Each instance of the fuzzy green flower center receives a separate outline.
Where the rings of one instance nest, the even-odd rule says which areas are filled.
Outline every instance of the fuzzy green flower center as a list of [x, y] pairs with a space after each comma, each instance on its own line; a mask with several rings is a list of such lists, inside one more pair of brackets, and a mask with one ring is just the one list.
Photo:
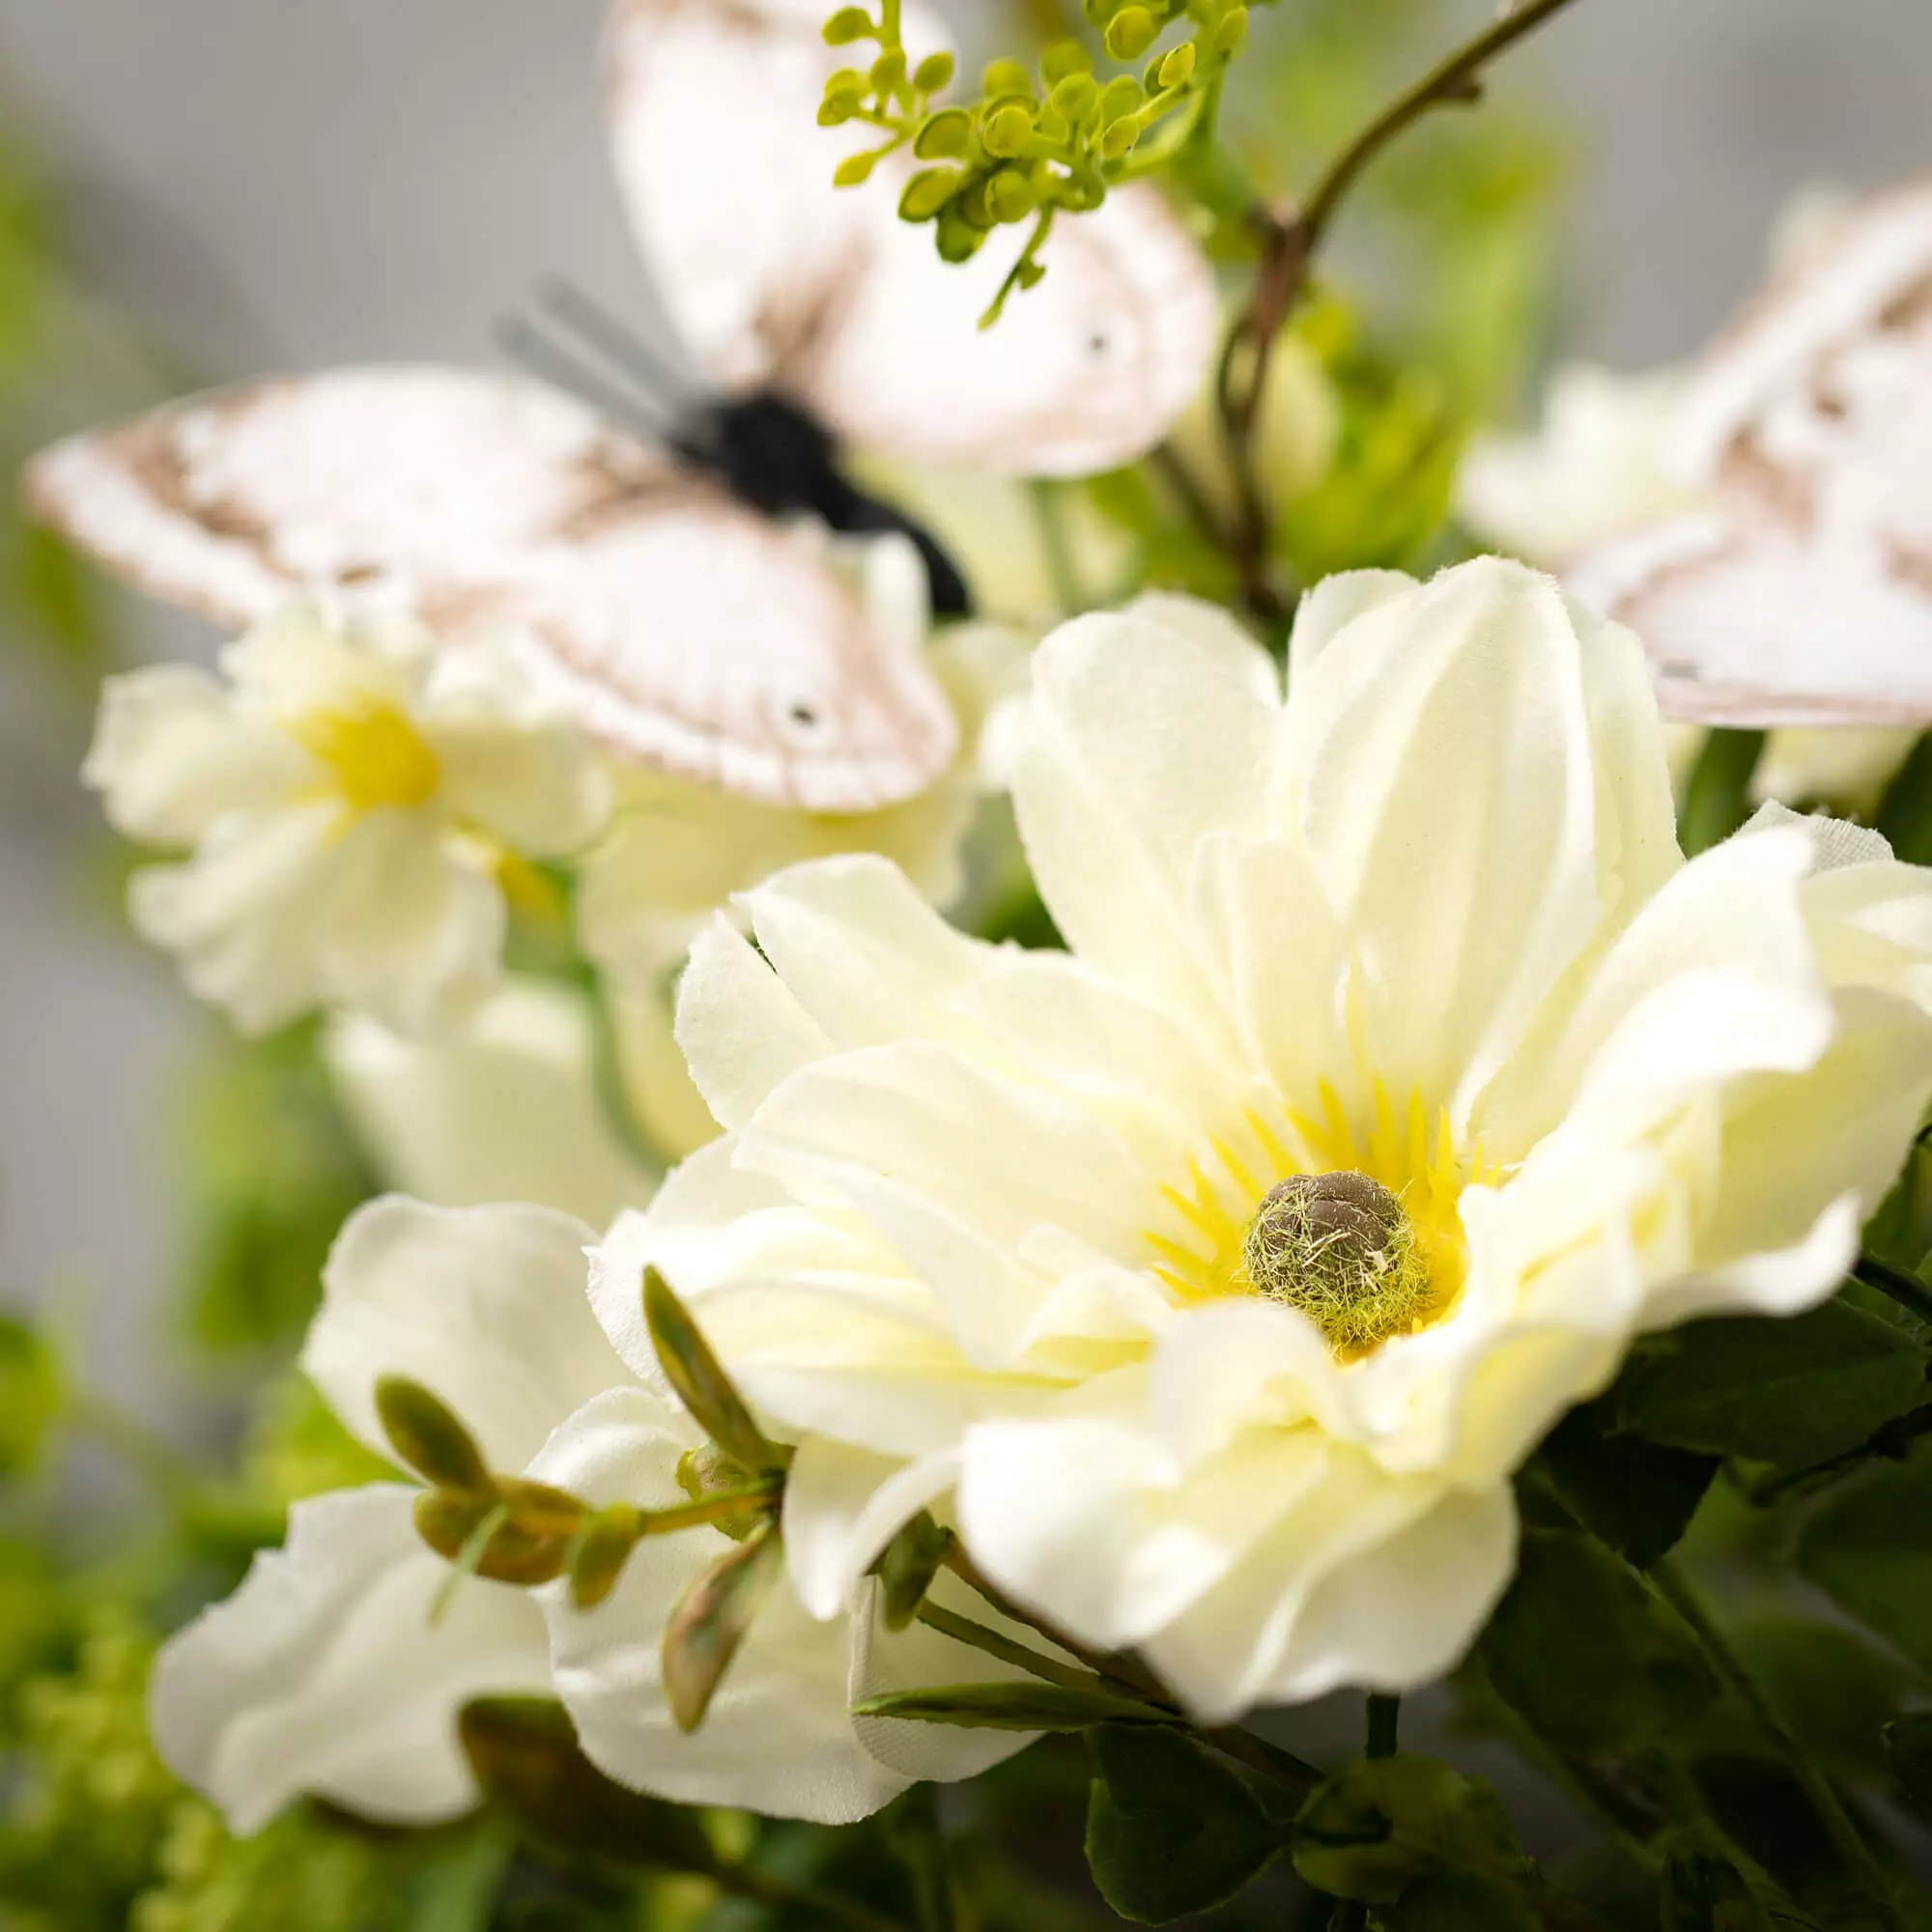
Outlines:
[[1380, 1182], [1356, 1171], [1293, 1176], [1274, 1184], [1262, 1199], [1242, 1243], [1243, 1269], [1256, 1292], [1297, 1308], [1316, 1323], [1339, 1354], [1358, 1355], [1413, 1325], [1431, 1299], [1431, 1273], [1411, 1223], [1398, 1197]]

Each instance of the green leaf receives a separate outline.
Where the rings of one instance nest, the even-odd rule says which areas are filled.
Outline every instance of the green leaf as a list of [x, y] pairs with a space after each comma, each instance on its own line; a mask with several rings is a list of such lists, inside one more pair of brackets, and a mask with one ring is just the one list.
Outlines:
[[883, 1693], [855, 1704], [855, 1715], [967, 1727], [1023, 1731], [1077, 1731], [1107, 1723], [1161, 1724], [1170, 1720], [1147, 1706], [1100, 1690], [1041, 1683], [953, 1685]]
[[642, 1305], [659, 1363], [683, 1406], [723, 1450], [753, 1473], [781, 1471], [789, 1458], [765, 1436], [679, 1298], [655, 1267], [645, 1268]]
[[1400, 1754], [1383, 1758], [1356, 1760], [1310, 1796], [1294, 1825], [1293, 1862], [1307, 1884], [1339, 1897], [1384, 1904], [1401, 1897], [1408, 1883], [1427, 1872], [1452, 1871], [1509, 1882], [1534, 1877], [1534, 1868], [1520, 1848], [1500, 1799], [1485, 1780], [1463, 1776], [1439, 1762], [1420, 1755]]
[[55, 1350], [41, 1327], [24, 1319], [0, 1313], [0, 1478], [17, 1478], [39, 1463], [50, 1430], [67, 1406], [67, 1378]]
[[642, 1530], [638, 1510], [620, 1503], [596, 1514], [581, 1533], [568, 1561], [572, 1603], [580, 1611], [592, 1609], [605, 1601], [614, 1588]]
[[1887, 1639], [1923, 1670], [1932, 1671], [1932, 1543], [1924, 1528], [1932, 1520], [1932, 1446], [1922, 1445], [1903, 1463], [1870, 1469], [1829, 1494], [1804, 1525], [1797, 1544], [1797, 1566], [1851, 1615]]
[[1088, 1860], [1100, 1893], [1118, 1915], [1135, 1922], [1159, 1924], [1222, 1904], [1248, 1886], [1282, 1850], [1282, 1834], [1239, 1774], [1175, 1729], [1104, 1725], [1089, 1735], [1096, 1774], [1090, 1790], [1086, 1842]]
[[1888, 1774], [1882, 1734], [1916, 1690], [1918, 1679], [1905, 1665], [1852, 1630], [1789, 1614], [1774, 1613], [1751, 1617], [1731, 1627], [1731, 1639], [1751, 1677], [1810, 1756], [1833, 1775], [1882, 1785]]
[[718, 1869], [718, 1861], [695, 1812], [629, 1790], [605, 1776], [582, 1754], [569, 1719], [560, 1705], [546, 1699], [506, 1697], [479, 1699], [465, 1706], [458, 1720], [462, 1745], [483, 1792], [527, 1830], [564, 1850], [629, 1866], [708, 1874]]
[[432, 1392], [406, 1377], [383, 1376], [375, 1385], [375, 1405], [386, 1436], [402, 1461], [428, 1483], [459, 1493], [495, 1498], [496, 1484], [478, 1446], [463, 1423]]
[[1661, 1909], [1661, 1932], [1772, 1932], [1772, 1922], [1733, 1865], [1694, 1847], [1680, 1847], [1671, 1854], [1663, 1871]]
[[1875, 829], [1889, 841], [1895, 857], [1905, 863], [1919, 865], [1932, 863], [1932, 733], [1920, 737], [1888, 787], [1875, 817]]
[[690, 1585], [672, 1612], [663, 1637], [663, 1676], [667, 1697], [676, 1722], [687, 1734], [698, 1728], [723, 1677], [757, 1612], [782, 1570], [782, 1547], [775, 1520], [766, 1519]]
[[1616, 1555], [1585, 1535], [1567, 1531], [1531, 1530], [1522, 1537], [1517, 1576], [1482, 1637], [1480, 1654], [1492, 1686], [1539, 1735], [1562, 1750], [1621, 1751], [1679, 1728], [1718, 1697], [1719, 1687], [1691, 1632]]
[[1837, 1923], [1841, 1913], [1861, 1928], [1871, 1924], [1862, 1875], [1848, 1871], [1807, 1793], [1785, 1766], [1752, 1752], [1711, 1752], [1692, 1758], [1690, 1769], [1697, 1789], [1727, 1839], [1758, 1863], [1801, 1906]]
[[940, 1527], [926, 1511], [921, 1511], [894, 1537], [876, 1565], [882, 1587], [882, 1611], [888, 1630], [902, 1631], [912, 1623], [947, 1555], [952, 1540], [950, 1533]]
[[1690, 774], [1678, 826], [1679, 841], [1687, 856], [1693, 857], [1728, 837], [1744, 824], [1751, 813], [1750, 782], [1765, 745], [1765, 732], [1717, 728], [1710, 731]]
[[1649, 1567], [1677, 1545], [1721, 1463], [1718, 1458], [1658, 1444], [1631, 1435], [1614, 1433], [1617, 1397], [1613, 1395], [1573, 1409], [1543, 1443], [1537, 1463], [1566, 1508], [1584, 1528], [1638, 1568]]
[[1899, 1719], [1885, 1727], [1883, 1738], [1886, 1755], [1893, 1779], [1913, 1809], [1923, 1818], [1932, 1819], [1932, 1712], [1918, 1712]]
[[1616, 1385], [1622, 1425], [1655, 1442], [1799, 1469], [1854, 1449], [1882, 1425], [1913, 1407], [1925, 1394], [1926, 1356], [1902, 1329], [1840, 1298], [1789, 1319], [1745, 1318], [1699, 1321], [1649, 1342]]
[[1516, 1887], [1473, 1874], [1446, 1872], [1425, 1874], [1407, 1884], [1398, 1901], [1381, 1909], [1377, 1918], [1383, 1932], [1539, 1932], [1544, 1921]]

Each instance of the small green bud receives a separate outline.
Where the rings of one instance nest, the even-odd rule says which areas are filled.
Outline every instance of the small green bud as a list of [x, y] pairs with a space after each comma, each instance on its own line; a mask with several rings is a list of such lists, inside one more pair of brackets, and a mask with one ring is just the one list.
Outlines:
[[1068, 75], [1056, 85], [1050, 98], [1049, 106], [1075, 127], [1085, 122], [1102, 97], [1099, 85], [1090, 73]]
[[1146, 93], [1137, 79], [1127, 75], [1120, 75], [1109, 81], [1100, 94], [1098, 105], [1098, 121], [1105, 127], [1138, 112], [1146, 100]]
[[835, 99], [848, 99], [856, 102], [863, 99], [870, 91], [870, 83], [865, 71], [855, 69], [847, 68], [837, 71], [827, 78], [824, 88], [824, 98], [828, 100]]
[[955, 266], [971, 259], [984, 243], [990, 224], [976, 223], [970, 216], [966, 205], [970, 197], [963, 194], [954, 198], [942, 213], [936, 225], [935, 244], [941, 259]]
[[984, 189], [986, 210], [996, 223], [1009, 224], [1023, 220], [1034, 213], [1037, 205], [1037, 196], [1031, 180], [1019, 170], [1006, 169], [995, 174], [987, 182]]
[[1059, 41], [1048, 46], [1041, 57], [1040, 71], [1050, 88], [1072, 75], [1091, 73], [1093, 62], [1085, 46], [1075, 39]]
[[1083, 0], [1083, 13], [1090, 25], [1102, 31], [1122, 4], [1122, 0]]
[[1213, 40], [1213, 52], [1219, 57], [1226, 59], [1236, 55], [1246, 42], [1249, 24], [1248, 9], [1238, 6], [1226, 15], [1215, 30]]
[[842, 160], [835, 170], [833, 178], [835, 187], [850, 187], [865, 184], [876, 164], [877, 155], [868, 151], [851, 156]]
[[954, 56], [949, 51], [941, 51], [926, 57], [920, 62], [913, 74], [913, 86], [920, 94], [928, 96], [944, 89], [951, 83], [954, 71]]
[[1030, 99], [1033, 95], [1032, 75], [1021, 63], [1010, 58], [999, 58], [989, 64], [982, 74], [982, 94], [986, 99], [995, 99], [1009, 95]]
[[848, 6], [838, 9], [825, 23], [822, 30], [823, 41], [830, 45], [844, 45], [864, 39], [876, 38], [877, 30], [873, 21], [862, 7]]
[[464, 1559], [473, 1541], [493, 1520], [497, 1524], [474, 1562], [474, 1573], [488, 1579], [527, 1587], [542, 1585], [563, 1574], [574, 1528], [559, 1532], [540, 1525], [550, 1522], [549, 1513], [529, 1523], [521, 1520], [513, 1504], [491, 1497], [434, 1489], [417, 1495], [412, 1509], [416, 1532], [429, 1547], [453, 1564]]
[[692, 1584], [673, 1610], [664, 1634], [661, 1681], [677, 1726], [688, 1735], [700, 1725], [715, 1692], [762, 1603], [783, 1571], [783, 1554], [775, 1520], [768, 1520], [762, 1528], [721, 1557]]
[[1151, 46], [1160, 31], [1160, 24], [1151, 12], [1142, 6], [1128, 6], [1117, 13], [1106, 27], [1104, 38], [1107, 50], [1114, 59], [1123, 62], [1137, 60]]
[[622, 1504], [602, 1511], [588, 1522], [576, 1544], [569, 1565], [572, 1602], [580, 1611], [594, 1608], [608, 1597], [619, 1579], [629, 1556], [639, 1538], [640, 1524], [638, 1510]]
[[1011, 159], [1021, 155], [1035, 132], [1034, 115], [1028, 108], [1016, 102], [1009, 102], [989, 115], [981, 127], [981, 140], [988, 154], [996, 158]]
[[647, 1265], [643, 1273], [642, 1299], [647, 1326], [659, 1365], [683, 1406], [717, 1444], [748, 1469], [760, 1473], [782, 1471], [790, 1460], [790, 1452], [765, 1437], [680, 1299], [656, 1268]]
[[973, 135], [972, 115], [964, 108], [951, 107], [932, 114], [920, 127], [912, 144], [915, 156], [923, 160], [953, 159], [963, 156], [970, 151]]
[[390, 1442], [403, 1462], [429, 1483], [446, 1490], [495, 1498], [495, 1482], [478, 1447], [462, 1423], [434, 1394], [414, 1381], [397, 1375], [380, 1378], [374, 1390], [378, 1416]]
[[1172, 90], [1184, 86], [1195, 71], [1197, 56], [1193, 42], [1186, 42], [1173, 48], [1159, 62], [1157, 71], [1158, 84], [1164, 89]]
[[881, 95], [890, 95], [904, 87], [907, 71], [907, 61], [903, 50], [895, 48], [882, 53], [869, 70], [869, 76], [873, 89]]
[[832, 128], [843, 125], [853, 119], [858, 110], [858, 103], [842, 97], [828, 97], [817, 109], [816, 120], [819, 127]]
[[1120, 160], [1132, 151], [1139, 138], [1139, 129], [1130, 118], [1124, 118], [1108, 126], [1101, 134], [1099, 148], [1102, 157], [1107, 160]]
[[959, 189], [965, 179], [963, 172], [954, 168], [937, 167], [923, 170], [913, 176], [901, 195], [898, 208], [900, 218], [909, 222], [918, 223], [935, 219]]

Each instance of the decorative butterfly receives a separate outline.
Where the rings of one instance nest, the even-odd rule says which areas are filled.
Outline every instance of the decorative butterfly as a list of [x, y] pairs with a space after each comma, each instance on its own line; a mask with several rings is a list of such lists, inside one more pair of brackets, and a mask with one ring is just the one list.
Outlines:
[[[616, 168], [669, 327], [636, 333], [569, 290], [546, 298], [551, 329], [521, 327], [512, 345], [543, 381], [411, 366], [344, 370], [219, 392], [50, 449], [29, 469], [29, 499], [45, 521], [153, 593], [245, 624], [302, 592], [345, 612], [413, 617], [450, 645], [507, 640], [550, 697], [621, 755], [773, 804], [837, 813], [872, 810], [923, 790], [954, 755], [958, 728], [943, 693], [902, 629], [876, 622], [847, 579], [777, 519], [805, 512], [840, 532], [903, 530], [919, 547], [935, 611], [964, 611], [965, 585], [931, 537], [851, 485], [835, 460], [842, 442], [891, 457], [1034, 474], [1082, 473], [1126, 463], [1156, 441], [1201, 387], [1217, 326], [1212, 275], [1198, 245], [1151, 189], [1125, 189], [1057, 232], [1049, 275], [991, 331], [976, 327], [1001, 265], [939, 263], [923, 233], [898, 221], [890, 185], [840, 192], [830, 180], [855, 130], [818, 128], [815, 109], [838, 57], [821, 43], [817, 0], [624, 0], [610, 40]], [[905, 32], [938, 46], [937, 25], [908, 4]]]
[[1567, 575], [1578, 595], [1634, 627], [1651, 652], [1662, 706], [1670, 717], [1713, 724], [1932, 724], [1932, 182], [1875, 195], [1844, 215], [1786, 268], [1693, 371], [1674, 418], [1672, 469], [1706, 499], [1698, 509], [1639, 526], [1590, 551]]

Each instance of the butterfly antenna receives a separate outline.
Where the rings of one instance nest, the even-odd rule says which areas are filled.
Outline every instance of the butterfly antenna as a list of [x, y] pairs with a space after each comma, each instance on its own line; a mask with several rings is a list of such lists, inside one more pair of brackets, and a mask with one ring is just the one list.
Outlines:
[[570, 394], [603, 416], [654, 442], [662, 440], [668, 427], [668, 418], [655, 399], [617, 385], [524, 317], [511, 315], [499, 323], [495, 332], [499, 345], [511, 360], [543, 383]]
[[666, 359], [644, 337], [578, 286], [560, 277], [551, 277], [540, 285], [537, 299], [540, 307], [583, 346], [601, 357], [608, 366], [640, 387], [652, 402], [676, 413], [684, 413], [696, 399], [687, 374]]

